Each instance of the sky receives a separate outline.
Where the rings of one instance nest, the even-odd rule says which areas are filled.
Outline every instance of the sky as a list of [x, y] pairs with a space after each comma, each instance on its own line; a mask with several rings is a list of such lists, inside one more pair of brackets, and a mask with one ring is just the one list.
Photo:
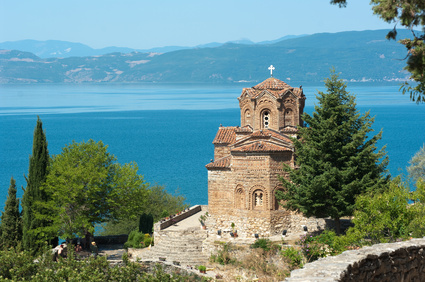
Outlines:
[[393, 29], [393, 24], [386, 23], [373, 14], [369, 0], [348, 0], [347, 9], [330, 4], [330, 0], [148, 0], [72, 0], [68, 1], [52, 0], [0, 0], [0, 42], [28, 39], [41, 40], [59, 40], [83, 43], [93, 48], [100, 48], [112, 46], [140, 49], [168, 46], [193, 46], [215, 42], [223, 43], [229, 41], [247, 39], [257, 42], [277, 39], [287, 35], [295, 35], [360, 30]]

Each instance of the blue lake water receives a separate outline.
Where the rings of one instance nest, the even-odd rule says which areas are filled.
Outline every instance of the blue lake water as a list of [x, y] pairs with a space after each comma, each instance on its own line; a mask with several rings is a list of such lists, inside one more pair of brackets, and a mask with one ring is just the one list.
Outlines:
[[[11, 175], [16, 179], [18, 187], [26, 186], [24, 176], [28, 171], [29, 156], [31, 152], [33, 135], [37, 114], [42, 119], [47, 138], [49, 154], [59, 154], [64, 146], [74, 140], [78, 142], [90, 139], [101, 140], [109, 146], [109, 151], [117, 157], [120, 163], [134, 161], [138, 163], [140, 172], [148, 183], [165, 185], [168, 191], [172, 192], [178, 189], [187, 199], [190, 204], [207, 204], [207, 172], [204, 166], [213, 158], [213, 147], [212, 142], [220, 124], [225, 126], [240, 125], [238, 98], [243, 87], [250, 87], [255, 84], [223, 86], [180, 85], [108, 84], [106, 85], [0, 85], [0, 210], [3, 210]], [[417, 105], [409, 101], [409, 97], [399, 94], [397, 85], [380, 85], [348, 84], [348, 90], [357, 96], [358, 109], [362, 112], [370, 110], [372, 116], [376, 116], [373, 128], [377, 130], [383, 129], [383, 137], [378, 146], [386, 145], [390, 161], [389, 170], [392, 175], [404, 173], [409, 160], [425, 141], [425, 105]], [[307, 98], [305, 111], [311, 113], [314, 107], [316, 90], [325, 91], [324, 86], [303, 86]], [[22, 197], [22, 190], [18, 188], [18, 196]]]

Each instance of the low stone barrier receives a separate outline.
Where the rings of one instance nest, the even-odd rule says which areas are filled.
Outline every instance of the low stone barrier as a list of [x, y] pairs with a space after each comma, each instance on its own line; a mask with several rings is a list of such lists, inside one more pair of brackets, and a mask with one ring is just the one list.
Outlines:
[[304, 268], [295, 270], [291, 272], [291, 276], [285, 280], [290, 282], [307, 281], [425, 281], [425, 238], [401, 242], [384, 244], [378, 244], [357, 250], [352, 250], [346, 251], [337, 256], [323, 258], [311, 263], [306, 264]]
[[200, 205], [196, 205], [192, 207], [178, 215], [173, 216], [173, 217], [168, 220], [161, 222], [161, 221], [155, 224], [154, 226], [154, 230], [162, 230], [174, 224], [191, 216], [196, 213], [200, 212], [202, 210], [202, 206]]

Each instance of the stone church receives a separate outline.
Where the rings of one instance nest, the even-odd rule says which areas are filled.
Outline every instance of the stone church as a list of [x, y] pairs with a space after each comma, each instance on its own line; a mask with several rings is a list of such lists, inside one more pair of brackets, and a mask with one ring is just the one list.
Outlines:
[[215, 230], [230, 231], [232, 223], [239, 236], [251, 237], [255, 234], [266, 236], [281, 234], [283, 230], [290, 230], [295, 224], [299, 226], [301, 216], [282, 208], [275, 196], [276, 191], [283, 188], [278, 176], [286, 176], [282, 164], [285, 163], [294, 168], [294, 146], [289, 136], [295, 137], [297, 133], [297, 126], [302, 126], [301, 113], [302, 115], [306, 98], [303, 92], [302, 86], [295, 88], [272, 76], [252, 88], [244, 88], [239, 98], [241, 125], [225, 127], [220, 126], [213, 142], [214, 146], [214, 159], [206, 167], [208, 171], [208, 209], [213, 223], [211, 227]]

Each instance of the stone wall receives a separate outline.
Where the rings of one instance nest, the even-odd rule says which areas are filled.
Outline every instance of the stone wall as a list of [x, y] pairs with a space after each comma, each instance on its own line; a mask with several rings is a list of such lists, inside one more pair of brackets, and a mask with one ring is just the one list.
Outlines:
[[304, 226], [307, 227], [308, 232], [314, 232], [324, 230], [330, 227], [326, 220], [312, 217], [307, 218], [300, 214], [285, 210], [276, 211], [272, 214], [260, 211], [253, 211], [239, 210], [233, 215], [218, 215], [210, 213], [209, 219], [206, 223], [208, 229], [211, 233], [216, 234], [218, 230], [221, 230], [224, 237], [232, 231], [231, 224], [234, 223], [239, 237], [246, 238], [250, 238], [257, 234], [261, 237], [267, 237], [275, 235], [280, 235], [285, 229], [289, 235], [289, 233], [299, 233], [304, 231]]
[[285, 280], [290, 282], [307, 281], [425, 281], [425, 238], [421, 238], [403, 242], [384, 244], [379, 244], [357, 250], [346, 251], [340, 255], [332, 257], [323, 258], [311, 263], [306, 264], [303, 269], [295, 270], [291, 272], [291, 276]]
[[127, 234], [123, 234], [121, 235], [117, 235], [99, 236], [94, 236], [94, 241], [95, 241], [97, 245], [120, 245], [125, 243], [128, 239], [128, 235]]

